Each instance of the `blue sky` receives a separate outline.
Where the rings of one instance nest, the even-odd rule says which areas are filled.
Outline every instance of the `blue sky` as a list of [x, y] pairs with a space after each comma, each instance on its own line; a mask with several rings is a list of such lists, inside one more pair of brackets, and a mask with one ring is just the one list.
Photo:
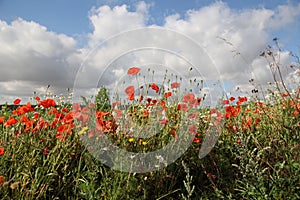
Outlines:
[[[90, 29], [88, 15], [89, 10], [93, 7], [98, 7], [104, 5], [108, 5], [112, 6], [126, 4], [131, 5], [137, 2], [136, 0], [127, 0], [123, 1], [109, 0], [67, 0], [53, 0], [49, 1], [31, 0], [26, 1], [12, 0], [0, 0], [0, 19], [10, 22], [17, 17], [20, 17], [26, 20], [32, 20], [37, 22], [46, 26], [51, 30], [56, 32], [70, 34], [78, 34], [88, 32]], [[147, 3], [154, 3], [154, 5], [151, 9], [151, 14], [153, 17], [155, 23], [161, 24], [165, 15], [180, 13], [182, 16], [188, 9], [197, 9], [203, 6], [206, 6], [216, 1], [213, 0], [190, 0], [186, 1], [178, 0], [159, 0], [161, 1], [146, 0]], [[227, 1], [225, 1], [232, 9], [247, 9], [263, 7], [269, 9], [274, 9], [277, 5], [286, 4], [287, 1], [283, 0], [253, 0], [249, 1], [231, 0]], [[295, 4], [295, 0], [289, 3]]]
[[[113, 6], [126, 4], [129, 5], [129, 10], [132, 10], [137, 0], [126, 0], [124, 1], [108, 0], [53, 0], [49, 1], [31, 0], [26, 1], [12, 0], [0, 0], [0, 19], [10, 22], [19, 17], [25, 20], [34, 21], [42, 25], [46, 26], [48, 30], [77, 37], [92, 31], [92, 28], [88, 16], [88, 14], [92, 7], [97, 7], [105, 5]], [[152, 23], [160, 25], [164, 23], [164, 17], [175, 13], [179, 13], [184, 18], [186, 10], [197, 9], [215, 2], [214, 0], [190, 0], [186, 1], [178, 0], [146, 0], [146, 2], [154, 5], [150, 9], [152, 19], [147, 23]], [[260, 8], [273, 9], [282, 4], [285, 4], [289, 1], [281, 0], [253, 0], [249, 1], [231, 0], [225, 1], [230, 8], [239, 10]], [[299, 47], [294, 43], [300, 33], [300, 18], [299, 15], [293, 27], [288, 28], [292, 30], [286, 30], [274, 31], [272, 35], [282, 38], [285, 42], [288, 49], [297, 52]], [[292, 0], [289, 3], [296, 6], [297, 0]]]
[[[44, 26], [46, 26], [49, 31], [53, 31], [57, 33], [63, 33], [75, 37], [77, 37], [79, 41], [81, 36], [92, 31], [92, 27], [88, 18], [90, 10], [94, 7], [99, 7], [105, 5], [113, 6], [125, 4], [129, 6], [129, 10], [133, 10], [134, 6], [138, 1], [136, 0], [127, 0], [123, 1], [113, 0], [56, 0], [49, 1], [31, 0], [26, 1], [12, 0], [0, 0], [0, 19], [9, 23], [19, 17], [28, 21], [34, 21]], [[163, 25], [165, 16], [177, 13], [179, 13], [183, 19], [187, 10], [194, 9], [198, 9], [204, 6], [210, 5], [215, 0], [190, 0], [186, 1], [178, 0], [146, 0], [145, 2], [153, 5], [150, 9], [151, 19], [146, 23]], [[288, 3], [292, 5], [298, 5], [296, 0], [287, 1], [285, 0], [253, 0], [249, 1], [231, 0], [224, 0], [229, 7], [233, 9], [240, 10], [262, 8], [273, 9], [280, 5]], [[273, 31], [272, 36], [280, 38], [288, 50], [298, 53], [299, 49], [299, 45], [294, 43], [300, 33], [300, 16], [298, 16], [293, 26], [283, 29], [277, 31]]]
[[[229, 1], [195, 0], [147, 0], [143, 1], [133, 0], [120, 1], [116, 0], [53, 0], [49, 1], [33, 0], [22, 1], [16, 0], [0, 0], [0, 21], [3, 27], [0, 31], [0, 39], [6, 48], [0, 53], [0, 68], [2, 72], [1, 78], [3, 83], [0, 87], [0, 102], [8, 101], [17, 96], [29, 97], [33, 90], [42, 92], [45, 84], [55, 85], [56, 92], [60, 92], [67, 87], [72, 87], [72, 81], [66, 82], [60, 72], [64, 71], [69, 72], [67, 78], [72, 80], [87, 53], [98, 43], [110, 37], [123, 31], [154, 25], [178, 31], [191, 37], [200, 43], [207, 46], [207, 52], [217, 56], [215, 60], [221, 73], [227, 71], [231, 74], [230, 70], [240, 73], [241, 71], [230, 66], [241, 64], [237, 60], [227, 63], [226, 56], [219, 55], [219, 48], [230, 52], [230, 47], [220, 46], [220, 41], [214, 39], [218, 36], [226, 37], [248, 58], [248, 66], [263, 65], [262, 61], [255, 57], [266, 45], [271, 43], [273, 38], [277, 36], [284, 50], [293, 52], [299, 55], [300, 15], [300, 3], [295, 0], [286, 1], [282, 0], [257, 0], [247, 1], [233, 0]], [[37, 77], [44, 77], [34, 79], [29, 72], [23, 73], [23, 77], [15, 73], [26, 69], [22, 64], [26, 64]], [[262, 81], [268, 80], [266, 72], [253, 69]], [[241, 85], [244, 83], [234, 80], [231, 85]], [[17, 68], [14, 72], [9, 71], [10, 68]], [[202, 19], [207, 17], [208, 24]], [[289, 60], [283, 56], [283, 62]], [[24, 56], [18, 58], [20, 52]], [[50, 67], [56, 63], [58, 67]], [[60, 52], [52, 50], [59, 48]], [[48, 72], [47, 76], [41, 73]], [[42, 62], [44, 66], [40, 68]]]

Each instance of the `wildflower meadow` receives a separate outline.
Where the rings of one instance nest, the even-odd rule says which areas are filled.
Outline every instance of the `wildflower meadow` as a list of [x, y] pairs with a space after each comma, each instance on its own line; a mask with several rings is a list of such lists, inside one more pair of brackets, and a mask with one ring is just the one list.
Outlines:
[[[126, 75], [136, 81], [136, 85], [124, 85], [126, 96], [111, 102], [108, 90], [104, 87], [100, 88], [94, 102], [88, 97], [82, 97], [84, 103], [72, 102], [72, 93], [63, 100], [46, 91], [45, 95], [33, 96], [32, 102], [23, 102], [21, 97], [0, 107], [0, 199], [7, 199], [215, 199], [300, 199], [300, 87], [290, 88], [281, 76], [283, 66], [275, 59], [276, 54], [267, 48], [260, 56], [270, 60], [269, 67], [274, 79], [264, 90], [263, 98], [256, 96], [260, 88], [245, 96], [225, 96], [217, 100], [219, 107], [210, 107], [203, 104], [206, 94], [200, 95], [185, 89], [179, 77], [172, 79], [166, 72], [164, 87], [155, 82], [144, 84], [139, 79], [142, 73], [152, 73], [150, 69], [135, 66], [129, 67]], [[206, 136], [212, 132], [217, 133], [216, 140], [205, 156], [199, 158], [199, 152], [206, 151], [203, 146]], [[162, 149], [171, 149], [173, 153], [152, 155], [151, 163], [138, 155], [146, 155]], [[106, 144], [112, 144], [119, 149], [130, 152], [129, 157], [125, 154], [112, 154]], [[202, 80], [190, 80], [192, 88], [201, 89]], [[299, 61], [295, 67], [299, 70]]]

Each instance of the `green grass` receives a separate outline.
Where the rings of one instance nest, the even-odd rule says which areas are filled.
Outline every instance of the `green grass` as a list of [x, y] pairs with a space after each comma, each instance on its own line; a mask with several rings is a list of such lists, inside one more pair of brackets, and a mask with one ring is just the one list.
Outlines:
[[[286, 88], [275, 87], [275, 92], [270, 92], [271, 100], [260, 103], [254, 98], [250, 100], [240, 99], [241, 105], [237, 105], [235, 101], [229, 101], [230, 105], [219, 106], [218, 112], [222, 114], [224, 120], [218, 141], [210, 153], [202, 159], [198, 157], [200, 148], [212, 120], [209, 109], [193, 109], [194, 113], [198, 114], [195, 135], [197, 139], [179, 159], [165, 167], [155, 171], [144, 173], [133, 173], [116, 171], [97, 160], [89, 151], [94, 151], [83, 145], [81, 135], [87, 135], [91, 143], [102, 139], [94, 129], [96, 121], [85, 123], [84, 115], [90, 117], [90, 113], [95, 108], [86, 102], [86, 107], [79, 113], [82, 118], [74, 114], [71, 104], [59, 103], [54, 107], [49, 100], [38, 100], [36, 106], [17, 106], [12, 109], [2, 106], [0, 114], [0, 199], [7, 199], [300, 199], [300, 133], [299, 114], [300, 104], [299, 91], [292, 92]], [[169, 122], [158, 131], [156, 135], [146, 139], [137, 138], [123, 134], [122, 129], [114, 127], [115, 119], [111, 114], [113, 107], [105, 106], [98, 102], [97, 107], [108, 109], [109, 113], [96, 119], [107, 125], [103, 132], [112, 142], [127, 151], [138, 152], [149, 152], [163, 147], [176, 138], [179, 122], [186, 112], [177, 108], [178, 102], [165, 104], [166, 112]], [[144, 113], [144, 109], [150, 109], [142, 103], [137, 101], [135, 105], [126, 107], [126, 111], [130, 116], [134, 126], [142, 126], [159, 119]], [[14, 123], [12, 117], [16, 119]]]

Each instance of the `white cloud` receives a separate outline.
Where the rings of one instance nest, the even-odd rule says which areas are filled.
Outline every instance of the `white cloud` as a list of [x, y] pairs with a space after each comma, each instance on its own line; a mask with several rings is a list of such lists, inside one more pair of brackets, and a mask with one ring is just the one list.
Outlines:
[[[230, 9], [225, 3], [219, 2], [197, 10], [191, 10], [187, 12], [186, 19], [182, 19], [178, 14], [173, 15], [166, 18], [165, 27], [173, 29], [190, 36], [200, 43], [206, 49], [208, 53], [214, 61], [221, 75], [222, 79], [231, 81], [236, 85], [245, 85], [251, 77], [251, 73], [255, 75], [256, 80], [263, 84], [270, 79], [270, 74], [267, 68], [263, 66], [258, 56], [259, 52], [267, 45], [270, 38], [269, 33], [275, 28], [283, 27], [292, 22], [296, 16], [300, 14], [299, 8], [300, 4], [296, 7], [290, 5], [280, 6], [274, 11], [266, 9], [251, 9], [239, 11]], [[214, 77], [219, 78], [217, 74]]]
[[147, 16], [149, 13], [149, 9], [155, 4], [153, 3], [148, 4], [143, 1], [141, 1], [137, 3], [136, 6], [136, 12], [139, 13], [145, 13], [143, 14]]
[[10, 95], [19, 96], [32, 95], [34, 91], [43, 86], [51, 85], [58, 88], [68, 87], [72, 87], [76, 67], [78, 68], [72, 61], [76, 53], [76, 41], [72, 38], [62, 34], [58, 34], [47, 31], [46, 27], [40, 25], [34, 22], [29, 22], [19, 18], [9, 24], [3, 21], [0, 21], [0, 41], [1, 45], [0, 54], [0, 70], [1, 68], [0, 79], [1, 83], [0, 92], [3, 95]]
[[[86, 94], [91, 94], [97, 86], [105, 84], [115, 88], [115, 82], [120, 80], [133, 81], [126, 79], [126, 70], [133, 65], [144, 66], [144, 72], [150, 66], [156, 68], [157, 72], [154, 77], [158, 80], [163, 77], [165, 69], [169, 69], [169, 72], [183, 76], [197, 77], [197, 73], [189, 72], [190, 64], [194, 64], [202, 75], [204, 79], [216, 81], [223, 80], [234, 90], [237, 86], [249, 88], [248, 80], [254, 75], [256, 80], [262, 83], [270, 81], [270, 73], [265, 61], [257, 55], [268, 43], [272, 32], [293, 23], [295, 19], [300, 13], [300, 4], [296, 6], [288, 5], [278, 6], [276, 10], [262, 9], [232, 10], [226, 3], [218, 2], [202, 8], [187, 11], [185, 17], [178, 14], [167, 16], [162, 26], [152, 25], [146, 25], [151, 16], [149, 10], [152, 5], [141, 2], [135, 3], [135, 10], [129, 11], [129, 5], [114, 6], [116, 7], [104, 6], [94, 8], [89, 12], [89, 17], [93, 30], [88, 36], [89, 41], [84, 48], [78, 49], [74, 38], [48, 31], [46, 27], [36, 23], [18, 19], [9, 24], [0, 20], [0, 41], [1, 45], [0, 54], [0, 78], [1, 82], [0, 93], [8, 96], [12, 94], [25, 96], [30, 95], [35, 91], [39, 91], [49, 84], [53, 85], [57, 92], [65, 91], [67, 87], [73, 87], [75, 75], [80, 64], [84, 61], [84, 69], [89, 71], [77, 73], [78, 91], [86, 91]], [[284, 51], [282, 61], [289, 63], [288, 56]], [[139, 31], [147, 27], [155, 28]]]
[[94, 29], [93, 33], [89, 35], [90, 41], [90, 46], [97, 44], [110, 37], [123, 31], [129, 30], [142, 27], [145, 25], [146, 16], [148, 7], [143, 3], [139, 3], [137, 6], [137, 12], [132, 12], [128, 11], [128, 5], [116, 6], [113, 9], [108, 6], [102, 6], [98, 8], [93, 8], [91, 12], [89, 17]]
[[76, 43], [74, 39], [66, 36], [62, 34], [56, 34], [52, 32], [47, 31], [46, 27], [40, 25], [34, 22], [29, 22], [18, 18], [9, 25], [2, 20], [0, 24], [1, 28], [1, 36], [0, 38], [2, 46], [1, 51], [2, 54], [7, 53], [25, 53], [30, 52], [34, 53], [39, 56], [56, 57], [67, 54], [74, 50]]
[[291, 5], [287, 4], [289, 5], [279, 5], [275, 11], [272, 11], [272, 17], [270, 20], [269, 27], [272, 28], [276, 28], [278, 29], [283, 27], [287, 24], [294, 22], [295, 18], [295, 17], [299, 16], [300, 10], [300, 4], [299, 4], [295, 6]]

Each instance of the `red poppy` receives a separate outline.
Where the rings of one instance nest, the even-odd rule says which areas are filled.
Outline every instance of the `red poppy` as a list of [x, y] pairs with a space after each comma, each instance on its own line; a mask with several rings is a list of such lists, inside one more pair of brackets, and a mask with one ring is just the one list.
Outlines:
[[16, 123], [19, 121], [14, 118], [10, 116], [9, 118], [4, 125], [5, 127], [9, 127], [8, 126], [16, 124]]
[[257, 118], [254, 123], [255, 125], [259, 123], [260, 122], [262, 121], [258, 118]]
[[18, 98], [16, 99], [15, 99], [13, 103], [15, 104], [13, 105], [18, 105], [21, 101], [22, 100]]
[[198, 143], [197, 144], [201, 142], [201, 138], [195, 138], [193, 139], [194, 143]]
[[159, 105], [164, 109], [162, 110], [166, 110], [167, 108], [166, 104], [164, 100], [160, 100], [162, 101], [159, 101]]
[[20, 122], [23, 123], [28, 123], [26, 122], [30, 121], [28, 117], [25, 115], [24, 115], [20, 118]]
[[296, 109], [299, 110], [300, 110], [300, 103], [297, 103], [296, 105]]
[[238, 100], [239, 101], [235, 104], [239, 105], [242, 104], [242, 103], [247, 101], [247, 97], [240, 97], [239, 95]]
[[190, 114], [189, 114], [188, 118], [190, 119], [194, 119], [198, 118], [198, 114], [194, 113]]
[[0, 117], [0, 124], [3, 123], [5, 118], [4, 117]]
[[69, 111], [69, 109], [65, 107], [65, 108], [62, 109], [62, 112], [68, 113]]
[[27, 104], [23, 106], [19, 106], [16, 110], [13, 111], [13, 114], [20, 116], [21, 115], [25, 114], [25, 113], [34, 111], [34, 108], [32, 108], [30, 102], [27, 103]]
[[94, 103], [90, 103], [89, 106], [89, 108], [93, 108], [91, 109], [95, 108], [95, 104]]
[[143, 100], [143, 95], [140, 95], [139, 102], [142, 102]]
[[34, 133], [35, 133], [39, 130], [38, 127], [39, 126], [37, 126], [33, 128], [31, 132]]
[[30, 131], [31, 127], [33, 126], [34, 122], [35, 121], [31, 120], [25, 123], [27, 124], [25, 125], [26, 127], [25, 126], [25, 131]]
[[148, 97], [146, 100], [149, 104], [151, 103], [152, 99]]
[[112, 107], [115, 107], [120, 105], [120, 101], [117, 101], [112, 103]]
[[166, 119], [162, 119], [161, 121], [160, 119], [160, 124], [168, 125], [166, 124], [168, 124], [168, 120]]
[[225, 118], [234, 117], [236, 117], [241, 111], [241, 107], [239, 106], [235, 107], [231, 106], [227, 106], [226, 108], [225, 106], [226, 115], [225, 113]]
[[216, 177], [216, 176], [210, 173], [207, 173], [207, 177], [210, 178], [215, 179]]
[[283, 93], [282, 96], [285, 97], [289, 96], [289, 94], [287, 93]]
[[199, 106], [201, 101], [201, 98], [197, 98], [193, 99], [190, 103], [190, 106], [195, 107]]
[[164, 95], [165, 98], [167, 98], [171, 96], [172, 96], [172, 92], [166, 92]]
[[171, 85], [171, 89], [178, 88], [180, 87], [180, 83], [176, 82], [173, 82]]
[[34, 118], [37, 119], [40, 117], [40, 113], [36, 112], [34, 114]]
[[61, 120], [66, 124], [71, 124], [72, 123], [74, 118], [73, 117], [73, 113], [67, 113], [63, 119]]
[[234, 111], [235, 110], [233, 106], [227, 106], [225, 109], [226, 112], [225, 117], [226, 118], [228, 118], [233, 115]]
[[192, 103], [194, 101], [195, 97], [195, 95], [193, 94], [187, 94], [185, 95], [184, 96], [182, 102], [188, 103]]
[[130, 95], [134, 94], [134, 89], [135, 91], [134, 86], [129, 86], [125, 89], [125, 93], [128, 95]]
[[128, 72], [129, 75], [136, 75], [140, 70], [141, 69], [137, 67], [133, 67], [129, 69]]
[[243, 126], [243, 130], [251, 129], [251, 126], [253, 122], [253, 118], [251, 117], [245, 117], [247, 118], [243, 120], [245, 121], [242, 121]]
[[35, 99], [36, 101], [40, 101], [40, 97], [36, 96]]
[[151, 101], [151, 105], [156, 105], [157, 101], [158, 100], [154, 99]]
[[59, 119], [63, 119], [64, 118], [64, 114], [60, 112], [59, 112], [55, 114], [55, 118]]
[[56, 139], [59, 139], [61, 141], [65, 140], [65, 136], [63, 134], [59, 133], [57, 134], [56, 135]]
[[175, 139], [176, 142], [178, 139], [177, 133], [175, 129], [171, 127], [170, 126], [169, 132]]
[[229, 100], [223, 100], [222, 103], [224, 105], [229, 104]]
[[60, 133], [64, 132], [67, 128], [65, 125], [61, 125], [57, 128], [57, 132]]
[[239, 101], [244, 102], [245, 102], [247, 101], [247, 97], [241, 97], [240, 96]]
[[115, 119], [118, 119], [120, 116], [121, 118], [121, 116], [123, 112], [122, 110], [115, 110], [113, 111], [114, 113]]
[[53, 108], [51, 108], [48, 112], [49, 115], [55, 115], [59, 112], [58, 111], [55, 107]]
[[45, 124], [45, 120], [41, 119], [43, 120], [38, 121], [38, 124], [37, 122], [39, 129], [42, 129], [43, 128]]
[[4, 176], [0, 176], [0, 185], [1, 185], [5, 183], [4, 180]]
[[5, 150], [2, 146], [0, 149], [0, 156], [4, 155]]
[[81, 105], [78, 103], [74, 103], [73, 106], [73, 110], [77, 112], [81, 110]]
[[240, 138], [239, 140], [238, 138], [237, 142], [241, 147], [242, 145]]
[[56, 105], [56, 104], [55, 100], [49, 98], [47, 99], [46, 99], [42, 101], [41, 100], [38, 104], [39, 106], [43, 106], [44, 108], [48, 108], [52, 106], [53, 107], [57, 106]]
[[96, 118], [99, 120], [105, 119], [103, 117], [111, 115], [110, 114], [110, 112], [108, 112], [96, 111]]
[[187, 111], [188, 109], [188, 105], [186, 104], [178, 104], [177, 108], [178, 110]]
[[[258, 114], [260, 113], [260, 109], [259, 108], [255, 108], [253, 112], [255, 114], [259, 113]], [[249, 112], [249, 111], [248, 110], [248, 112]]]
[[46, 155], [48, 155], [49, 154], [49, 150], [46, 148], [43, 149], [43, 154]]
[[82, 124], [83, 126], [87, 124], [89, 120], [89, 114], [84, 114], [83, 113], [82, 117], [81, 121], [82, 119]]
[[238, 129], [238, 126], [234, 126], [236, 125], [232, 126], [232, 127], [234, 131], [238, 131], [239, 127]]
[[228, 100], [233, 101], [236, 99], [234, 97], [229, 97], [231, 98]]
[[152, 89], [156, 91], [157, 94], [159, 91], [159, 87], [154, 83], [153, 82], [150, 86]]
[[149, 112], [146, 108], [143, 112], [143, 116], [147, 117], [148, 115], [149, 117]]
[[130, 94], [129, 94], [127, 98], [127, 99], [131, 101], [134, 100], [134, 96], [135, 98], [134, 93]]

